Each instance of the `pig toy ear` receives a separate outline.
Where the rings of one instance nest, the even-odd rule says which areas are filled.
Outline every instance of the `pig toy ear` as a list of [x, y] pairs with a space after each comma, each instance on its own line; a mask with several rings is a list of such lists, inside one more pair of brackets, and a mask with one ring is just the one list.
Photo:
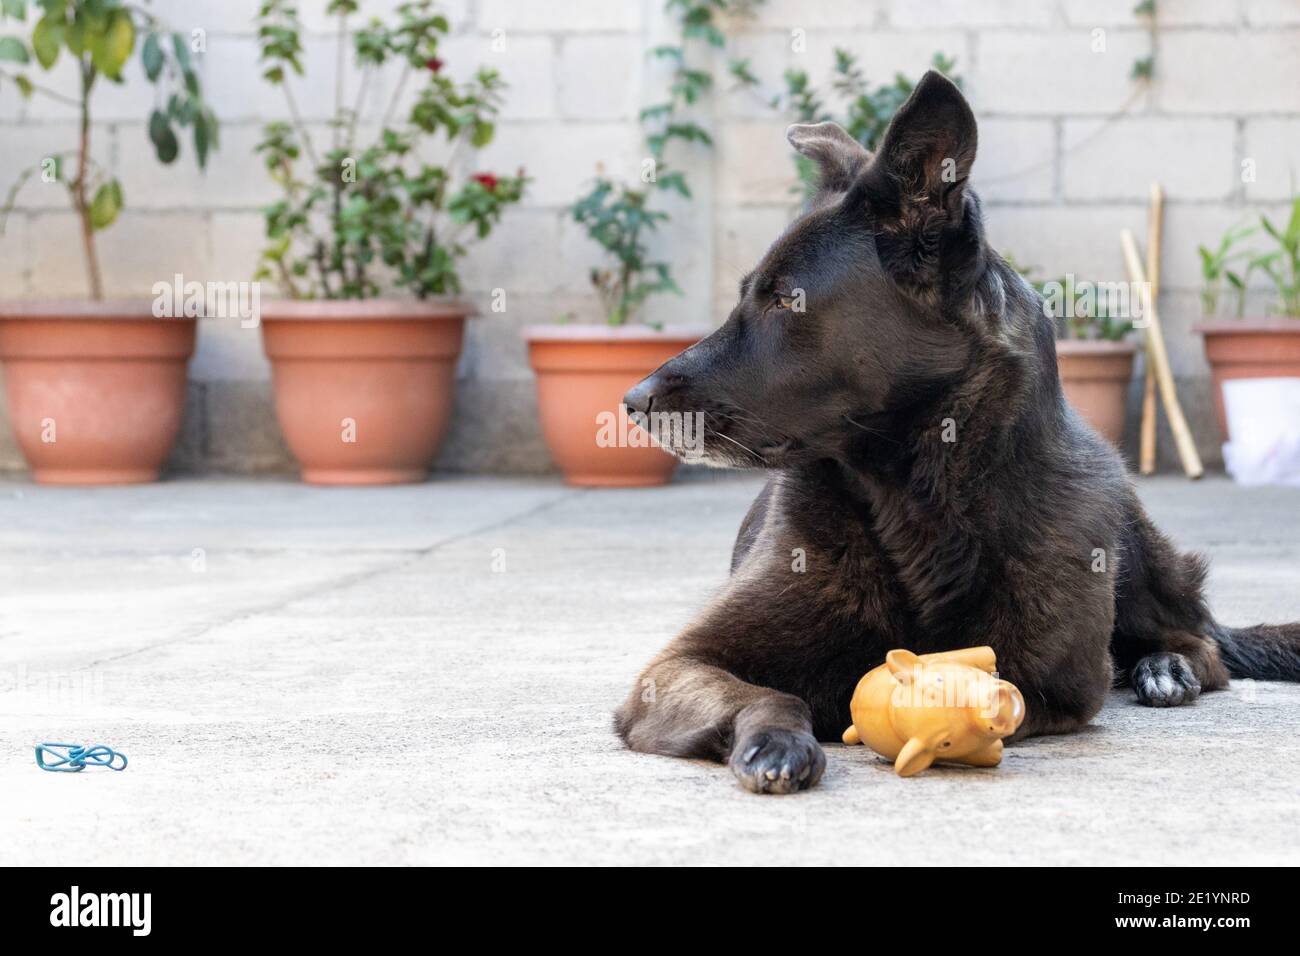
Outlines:
[[915, 674], [915, 669], [921, 664], [917, 654], [905, 649], [895, 649], [888, 653], [886, 659], [886, 665], [895, 679], [901, 684], [910, 684]]
[[927, 769], [934, 761], [936, 755], [927, 742], [919, 737], [913, 737], [906, 743], [896, 759], [895, 764], [896, 773], [902, 777], [907, 777]]

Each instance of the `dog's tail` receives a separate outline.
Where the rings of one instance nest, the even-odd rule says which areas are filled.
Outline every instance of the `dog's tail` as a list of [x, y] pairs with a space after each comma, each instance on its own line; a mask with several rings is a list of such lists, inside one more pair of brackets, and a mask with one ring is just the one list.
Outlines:
[[1256, 625], [1251, 627], [1233, 628], [1217, 625], [1213, 633], [1222, 660], [1232, 677], [1279, 681], [1300, 681], [1300, 622], [1279, 625]]

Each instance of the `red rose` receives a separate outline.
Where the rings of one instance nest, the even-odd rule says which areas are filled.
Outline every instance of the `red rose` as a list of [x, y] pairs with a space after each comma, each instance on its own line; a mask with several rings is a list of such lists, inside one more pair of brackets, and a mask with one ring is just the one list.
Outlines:
[[426, 61], [426, 67], [430, 72], [437, 73], [440, 71], [444, 64], [443, 60], [436, 58], [432, 58]]
[[480, 173], [472, 176], [473, 181], [477, 182], [481, 185], [489, 192], [494, 192], [498, 183], [498, 179], [494, 174], [488, 173]]

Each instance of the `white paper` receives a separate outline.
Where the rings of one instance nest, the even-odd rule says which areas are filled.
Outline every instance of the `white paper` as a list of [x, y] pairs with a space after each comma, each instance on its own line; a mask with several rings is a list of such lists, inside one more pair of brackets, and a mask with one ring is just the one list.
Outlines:
[[1226, 417], [1231, 440], [1223, 445], [1225, 467], [1235, 481], [1244, 485], [1282, 484], [1300, 486], [1300, 378], [1227, 379], [1223, 384]]

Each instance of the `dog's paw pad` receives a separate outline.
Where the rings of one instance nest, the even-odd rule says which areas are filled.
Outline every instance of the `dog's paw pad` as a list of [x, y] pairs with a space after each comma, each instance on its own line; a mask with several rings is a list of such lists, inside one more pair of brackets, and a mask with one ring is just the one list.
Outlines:
[[1178, 653], [1162, 652], [1145, 657], [1139, 661], [1132, 673], [1132, 683], [1136, 691], [1139, 702], [1147, 706], [1160, 707], [1176, 706], [1192, 702], [1201, 693], [1201, 686], [1186, 657]]
[[734, 749], [729, 762], [731, 768], [743, 786], [755, 793], [788, 793], [814, 786], [820, 778], [825, 767], [825, 757], [821, 747], [811, 734], [778, 729], [755, 731], [745, 736]]

